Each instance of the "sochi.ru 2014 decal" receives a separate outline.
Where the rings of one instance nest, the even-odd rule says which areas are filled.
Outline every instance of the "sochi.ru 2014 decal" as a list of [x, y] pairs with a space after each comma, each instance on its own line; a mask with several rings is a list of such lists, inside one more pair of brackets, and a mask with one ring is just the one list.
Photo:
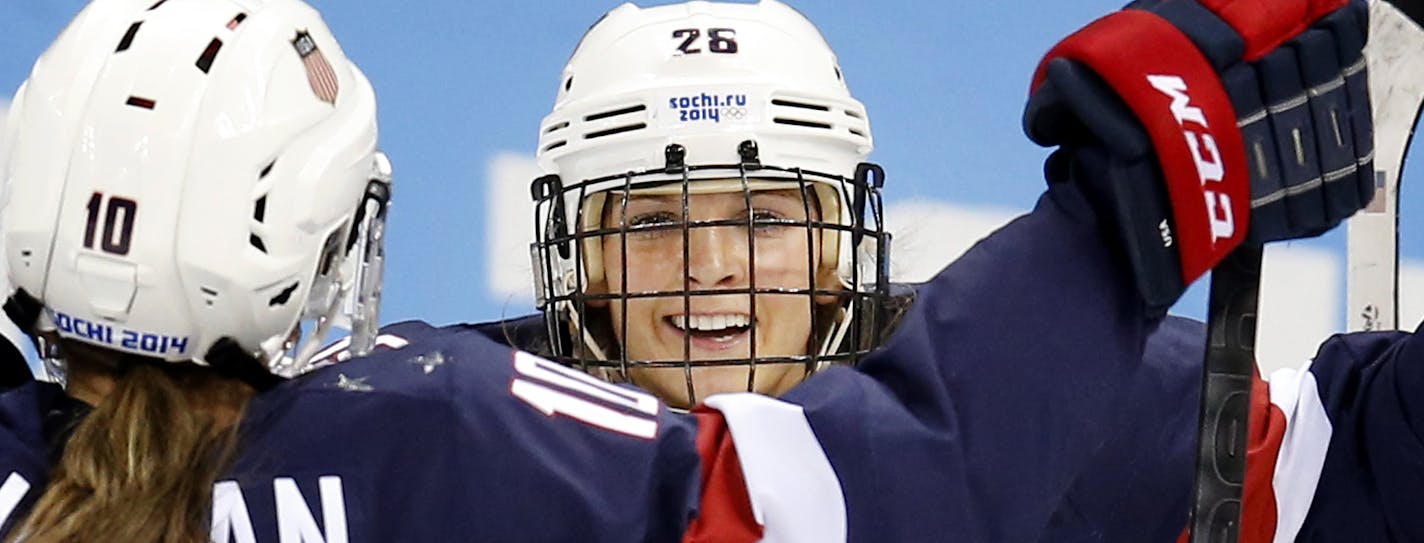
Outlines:
[[73, 316], [60, 312], [53, 312], [53, 321], [56, 329], [63, 334], [83, 337], [91, 341], [108, 345], [112, 347], [154, 355], [180, 355], [188, 352], [190, 341], [188, 336], [179, 337], [127, 329], [119, 326]]
[[702, 93], [694, 95], [675, 96], [668, 99], [668, 104], [679, 122], [687, 122], [708, 121], [719, 124], [723, 119], [735, 121], [745, 119], [748, 115], [748, 96], [743, 93], [735, 93], [717, 94]]

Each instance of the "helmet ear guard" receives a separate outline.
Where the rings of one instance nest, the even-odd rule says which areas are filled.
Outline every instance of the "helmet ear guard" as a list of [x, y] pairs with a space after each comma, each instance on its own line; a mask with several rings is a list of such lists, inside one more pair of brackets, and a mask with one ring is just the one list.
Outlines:
[[353, 356], [364, 356], [374, 350], [376, 339], [379, 333], [379, 313], [385, 253], [384, 247], [386, 220], [391, 200], [393, 171], [389, 160], [384, 153], [377, 153], [374, 174], [355, 216], [355, 226], [352, 230], [347, 246], [348, 253], [354, 254], [355, 258], [349, 256], [346, 260], [352, 280], [344, 291], [342, 315], [350, 317], [345, 327], [350, 330], [352, 339], [349, 350]]

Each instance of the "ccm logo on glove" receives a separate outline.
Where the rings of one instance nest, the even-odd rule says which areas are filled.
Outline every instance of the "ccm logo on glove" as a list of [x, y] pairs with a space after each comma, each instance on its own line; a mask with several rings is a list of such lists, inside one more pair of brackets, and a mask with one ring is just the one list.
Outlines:
[[1202, 110], [1190, 104], [1189, 89], [1183, 78], [1173, 75], [1148, 75], [1147, 79], [1151, 86], [1171, 99], [1170, 110], [1181, 128], [1196, 165], [1196, 169], [1203, 189], [1207, 216], [1214, 243], [1218, 240], [1231, 237], [1236, 230], [1230, 195], [1220, 192], [1225, 170], [1215, 139], [1210, 132], [1210, 127]]

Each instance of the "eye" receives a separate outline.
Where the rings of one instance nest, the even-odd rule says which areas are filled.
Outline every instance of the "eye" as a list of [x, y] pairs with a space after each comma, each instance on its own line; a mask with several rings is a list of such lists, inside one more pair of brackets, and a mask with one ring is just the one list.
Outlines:
[[[761, 209], [752, 210], [751, 216], [753, 221], [759, 223], [764, 222], [785, 221], [786, 217], [780, 213], [773, 210]], [[758, 226], [767, 226], [758, 224]]]
[[800, 223], [775, 210], [765, 209], [753, 209], [751, 214], [754, 230], [759, 236], [776, 236], [789, 231], [789, 227], [802, 225]]
[[649, 241], [663, 239], [669, 236], [677, 235], [680, 230], [677, 226], [681, 224], [680, 214], [667, 211], [650, 211], [632, 214], [627, 221], [626, 234], [628, 239]]
[[628, 221], [628, 226], [632, 229], [638, 229], [653, 228], [663, 225], [670, 225], [678, 222], [678, 216], [670, 212], [661, 211], [652, 212], [637, 214], [631, 217]]

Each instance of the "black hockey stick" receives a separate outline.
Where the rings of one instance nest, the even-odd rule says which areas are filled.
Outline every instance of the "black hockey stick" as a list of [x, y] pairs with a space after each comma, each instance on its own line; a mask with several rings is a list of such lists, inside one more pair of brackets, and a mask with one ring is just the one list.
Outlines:
[[1197, 440], [1198, 446], [1190, 528], [1192, 543], [1235, 543], [1240, 529], [1242, 492], [1246, 466], [1247, 434], [1251, 388], [1255, 363], [1254, 354], [1258, 297], [1262, 258], [1261, 246], [1244, 245], [1231, 253], [1213, 270], [1209, 296], [1208, 341], [1205, 358]]
[[[1261, 248], [1244, 246], [1231, 254], [1214, 270], [1210, 291], [1207, 352], [1203, 372], [1202, 402], [1199, 413], [1197, 465], [1190, 524], [1192, 543], [1235, 543], [1239, 537], [1247, 450], [1251, 384], [1255, 365], [1254, 353], [1261, 264]], [[1424, 71], [1409, 64], [1424, 62], [1424, 31], [1420, 30], [1424, 14], [1424, 0], [1374, 0], [1370, 12], [1371, 37], [1366, 50], [1375, 123], [1376, 164], [1385, 163], [1376, 173], [1377, 203], [1397, 206], [1398, 177], [1424, 92]], [[1391, 234], [1377, 231], [1375, 235], [1390, 235], [1388, 247], [1395, 251], [1397, 230]], [[1391, 282], [1389, 311], [1395, 311], [1397, 293]], [[1397, 252], [1387, 272], [1397, 281]]]

